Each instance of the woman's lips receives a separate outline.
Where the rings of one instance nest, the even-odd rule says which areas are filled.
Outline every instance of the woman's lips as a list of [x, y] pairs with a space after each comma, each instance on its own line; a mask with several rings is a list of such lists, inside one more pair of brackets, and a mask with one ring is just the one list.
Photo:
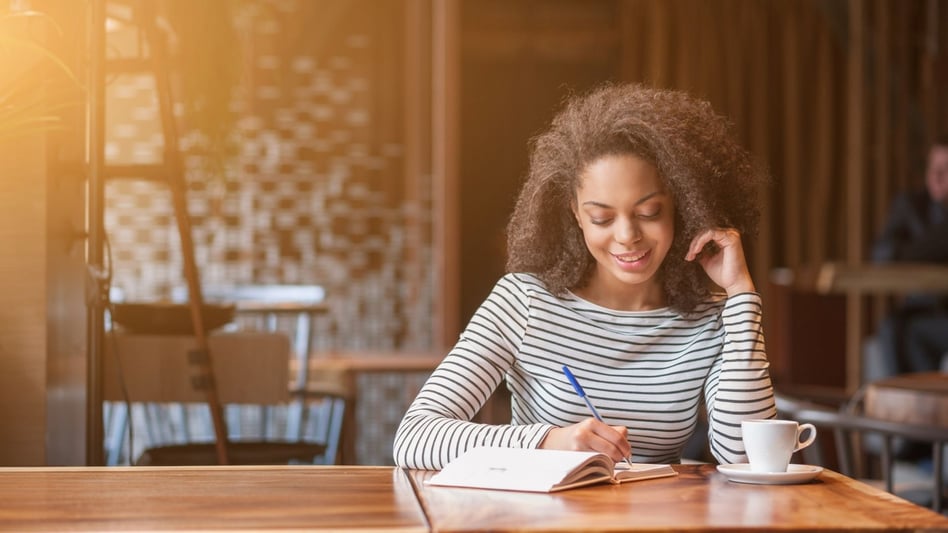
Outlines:
[[613, 256], [620, 267], [627, 270], [634, 270], [643, 266], [651, 253], [647, 250], [646, 251], [636, 252], [630, 252], [619, 254], [613, 254]]

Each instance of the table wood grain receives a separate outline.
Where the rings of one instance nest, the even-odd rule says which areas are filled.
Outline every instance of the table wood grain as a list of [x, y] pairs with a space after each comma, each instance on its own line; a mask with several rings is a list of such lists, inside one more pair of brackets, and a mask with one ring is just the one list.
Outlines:
[[0, 530], [7, 531], [221, 531], [242, 530], [265, 531], [341, 531], [427, 532], [428, 526], [405, 472], [391, 467], [286, 466], [282, 467], [148, 467], [0, 468]]
[[601, 485], [548, 494], [437, 487], [427, 486], [422, 483], [434, 472], [410, 471], [433, 531], [445, 532], [496, 531], [540, 532], [575, 531], [636, 531], [649, 532], [694, 531], [843, 531], [851, 532], [948, 531], [948, 518], [837, 473], [825, 470], [814, 482], [798, 485], [766, 486], [730, 482], [711, 465], [675, 465], [680, 476], [614, 485]]

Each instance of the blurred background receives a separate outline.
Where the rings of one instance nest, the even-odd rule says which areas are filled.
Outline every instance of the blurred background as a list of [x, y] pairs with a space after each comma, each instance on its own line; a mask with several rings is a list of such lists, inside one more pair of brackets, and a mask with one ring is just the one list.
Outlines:
[[[948, 128], [948, 0], [306, 0], [10, 0], [0, 21], [0, 278], [0, 465], [99, 464], [104, 437], [101, 361], [110, 302], [163, 302], [187, 299], [186, 267], [167, 172], [170, 152], [179, 161], [200, 283], [210, 291], [217, 287], [291, 285], [321, 288], [325, 310], [312, 321], [312, 358], [340, 351], [400, 354], [405, 351], [444, 353], [503, 271], [506, 222], [526, 170], [529, 139], [545, 127], [565, 97], [607, 81], [631, 81], [690, 91], [732, 119], [738, 137], [770, 171], [761, 233], [747, 242], [753, 274], [764, 297], [769, 351], [777, 383], [853, 388], [859, 383], [861, 345], [890, 304], [886, 297], [813, 292], [800, 280], [822, 265], [863, 263], [896, 192], [921, 184], [928, 142]], [[425, 375], [399, 372], [360, 377], [358, 462], [389, 464], [391, 433]], [[161, 76], [168, 77], [175, 136], [161, 126]], [[167, 49], [166, 62], [157, 61], [145, 27], [154, 27]]]

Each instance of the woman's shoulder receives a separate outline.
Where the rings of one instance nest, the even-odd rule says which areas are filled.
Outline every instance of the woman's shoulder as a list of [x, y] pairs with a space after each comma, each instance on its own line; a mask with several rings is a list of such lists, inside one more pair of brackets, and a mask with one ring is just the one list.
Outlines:
[[518, 272], [504, 274], [496, 283], [490, 297], [491, 299], [502, 298], [506, 300], [514, 299], [529, 307], [561, 307], [566, 305], [564, 298], [552, 294], [547, 288], [543, 281], [533, 274]]
[[539, 278], [532, 274], [519, 272], [507, 273], [499, 279], [496, 285], [498, 288], [515, 289], [524, 293], [535, 293], [550, 294], [545, 285]]

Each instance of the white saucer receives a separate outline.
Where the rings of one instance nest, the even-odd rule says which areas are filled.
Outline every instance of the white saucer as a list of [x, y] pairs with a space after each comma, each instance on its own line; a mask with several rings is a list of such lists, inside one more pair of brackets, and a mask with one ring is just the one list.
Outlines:
[[814, 479], [822, 472], [823, 468], [818, 466], [795, 464], [789, 464], [787, 472], [754, 472], [750, 470], [749, 464], [730, 464], [726, 465], [718, 465], [717, 470], [727, 476], [730, 481], [742, 483], [779, 485], [805, 483]]

